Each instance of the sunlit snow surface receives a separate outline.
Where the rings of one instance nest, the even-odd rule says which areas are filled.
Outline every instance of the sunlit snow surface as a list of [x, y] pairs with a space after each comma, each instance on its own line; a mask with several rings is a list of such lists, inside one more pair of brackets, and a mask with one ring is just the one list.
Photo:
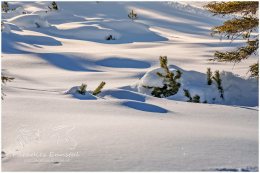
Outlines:
[[[220, 63], [208, 61], [216, 50], [230, 50], [244, 44], [243, 40], [236, 40], [232, 43], [228, 40], [211, 37], [210, 30], [213, 26], [221, 25], [226, 18], [214, 17], [202, 8], [203, 2], [57, 2], [60, 10], [50, 12], [48, 8], [49, 2], [9, 2], [11, 8], [17, 8], [17, 10], [2, 14], [4, 25], [2, 35], [2, 74], [16, 78], [2, 87], [6, 95], [2, 103], [2, 170], [7, 171], [258, 171], [258, 81], [249, 78], [248, 67], [259, 59], [255, 55], [239, 64]], [[151, 72], [157, 71], [159, 66], [159, 56], [167, 56], [170, 69], [180, 69], [183, 74], [181, 90], [174, 96], [162, 99], [153, 97], [148, 92], [141, 89], [143, 83], [160, 85], [160, 80], [156, 75], [150, 76]], [[207, 86], [205, 72], [208, 67], [214, 70], [226, 71], [222, 73], [225, 100], [217, 99], [211, 103], [212, 97], [220, 96], [214, 85]], [[192, 95], [199, 94], [202, 100], [207, 99], [209, 104], [188, 103], [183, 95], [184, 87], [190, 90]], [[103, 90], [97, 97], [91, 94], [101, 81], [107, 82]], [[88, 91], [84, 96], [77, 93], [77, 87], [86, 82]], [[133, 9], [139, 18], [133, 21], [126, 16]], [[105, 40], [111, 34], [116, 40]]]

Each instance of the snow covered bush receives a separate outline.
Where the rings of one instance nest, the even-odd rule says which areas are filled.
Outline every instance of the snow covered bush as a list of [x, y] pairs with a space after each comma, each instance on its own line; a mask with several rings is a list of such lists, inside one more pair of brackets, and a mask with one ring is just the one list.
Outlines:
[[[174, 72], [169, 69], [167, 63], [168, 63], [167, 56], [160, 56], [160, 64], [161, 68], [155, 70], [150, 72], [151, 73], [147, 73], [147, 79], [144, 76], [142, 87], [150, 90], [152, 95], [156, 97], [162, 98], [163, 97], [168, 97], [174, 95], [178, 92], [181, 85], [179, 82], [178, 82], [181, 77], [181, 73], [182, 74], [179, 70], [174, 70]], [[155, 82], [150, 82], [153, 81]]]
[[129, 18], [133, 20], [137, 19], [137, 13], [134, 12], [134, 10], [131, 10], [131, 11], [128, 15]]

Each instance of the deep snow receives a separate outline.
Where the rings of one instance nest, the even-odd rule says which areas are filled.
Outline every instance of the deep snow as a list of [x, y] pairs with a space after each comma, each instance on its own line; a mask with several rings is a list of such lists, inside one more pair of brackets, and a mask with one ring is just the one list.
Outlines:
[[[258, 81], [248, 78], [248, 66], [257, 61], [257, 55], [239, 64], [215, 63], [208, 61], [216, 50], [232, 49], [243, 44], [243, 40], [236, 40], [231, 45], [229, 40], [221, 40], [210, 36], [210, 28], [222, 23], [224, 18], [214, 17], [203, 9], [196, 7], [203, 2], [66, 2], [58, 2], [59, 11], [48, 11], [49, 2], [10, 2], [11, 8], [18, 7], [18, 10], [2, 15], [5, 27], [2, 33], [2, 72], [16, 79], [2, 87], [6, 95], [2, 103], [2, 151], [4, 152], [2, 160], [2, 170], [7, 171], [258, 171]], [[170, 68], [179, 69], [183, 72], [182, 87], [177, 95], [166, 99], [154, 98], [140, 88], [141, 84], [151, 71], [159, 67], [159, 56], [168, 56]], [[217, 100], [212, 104], [203, 104], [187, 103], [181, 91], [185, 88], [189, 89], [192, 95], [197, 94], [208, 101], [220, 94], [213, 86], [207, 87], [205, 73], [208, 66], [213, 70], [226, 71], [222, 73], [225, 101]], [[106, 82], [103, 92], [96, 97], [89, 92], [83, 96], [76, 92], [78, 86], [85, 82], [88, 86], [87, 91], [92, 91], [102, 81]], [[138, 19], [133, 21], [126, 16], [133, 8], [138, 15]], [[114, 36], [115, 40], [104, 39], [110, 34]]]

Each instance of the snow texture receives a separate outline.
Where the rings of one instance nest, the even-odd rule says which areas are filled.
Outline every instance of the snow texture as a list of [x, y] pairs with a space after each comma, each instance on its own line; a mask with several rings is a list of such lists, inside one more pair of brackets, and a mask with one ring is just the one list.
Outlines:
[[[2, 102], [2, 171], [9, 171], [258, 171], [258, 81], [249, 78], [248, 67], [258, 61], [258, 56], [253, 56], [236, 65], [227, 63], [214, 63], [208, 61], [216, 51], [232, 50], [245, 44], [244, 40], [238, 39], [233, 41], [211, 37], [211, 28], [222, 24], [226, 18], [214, 16], [202, 8], [203, 2], [69, 2], [57, 1], [59, 11], [49, 11], [50, 2], [36, 2], [14, 1], [9, 3], [11, 9], [17, 9], [2, 14], [4, 29], [2, 33], [2, 73], [15, 79], [1, 87], [6, 96]], [[151, 97], [149, 91], [142, 89], [142, 84], [160, 86], [162, 81], [154, 73], [160, 70], [158, 56], [167, 56], [170, 68], [174, 71], [179, 69], [182, 73], [181, 88], [177, 94], [166, 99]], [[220, 99], [215, 84], [209, 87], [206, 83], [206, 70], [209, 66], [213, 71], [220, 70], [223, 83], [225, 100]], [[192, 95], [199, 94], [202, 101], [207, 98], [208, 104], [187, 103], [182, 88], [188, 88]], [[90, 94], [101, 81], [107, 82], [101, 93], [96, 96]], [[87, 93], [83, 96], [77, 92], [77, 84], [88, 83]], [[135, 20], [131, 20], [127, 16], [132, 9], [139, 17]], [[116, 40], [105, 40], [111, 34]]]

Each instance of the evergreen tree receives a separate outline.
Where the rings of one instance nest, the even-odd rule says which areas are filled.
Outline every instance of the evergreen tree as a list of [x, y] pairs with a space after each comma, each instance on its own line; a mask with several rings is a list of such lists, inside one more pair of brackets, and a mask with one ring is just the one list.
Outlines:
[[215, 71], [215, 73], [213, 77], [212, 77], [215, 82], [216, 82], [217, 86], [218, 89], [220, 93], [220, 96], [223, 100], [224, 98], [224, 91], [222, 86], [222, 82], [219, 71], [217, 71], [219, 70]]
[[2, 3], [2, 11], [6, 13], [10, 10], [9, 7], [8, 2], [4, 1]]
[[143, 86], [150, 89], [152, 89], [152, 90], [151, 94], [156, 97], [162, 98], [163, 97], [168, 97], [176, 94], [178, 91], [181, 85], [178, 81], [181, 77], [181, 73], [178, 69], [176, 72], [176, 74], [175, 74], [169, 70], [167, 63], [168, 63], [167, 56], [160, 56], [160, 64], [161, 68], [163, 68], [165, 72], [165, 75], [161, 73], [158, 72], [157, 74], [158, 76], [163, 78], [164, 79], [164, 83], [163, 87], [157, 87]]
[[97, 88], [93, 91], [93, 95], [98, 95], [101, 91], [105, 85], [106, 83], [102, 81]]
[[212, 73], [210, 68], [207, 68], [207, 84], [210, 85], [212, 84]]
[[129, 18], [133, 20], [137, 19], [137, 13], [134, 12], [134, 10], [131, 10], [131, 11], [128, 15]]
[[[259, 5], [258, 1], [232, 1], [228, 2], [211, 2], [204, 7], [206, 8], [215, 15], [221, 15], [240, 14], [241, 18], [235, 18], [225, 21], [223, 25], [212, 28], [213, 31], [212, 34], [218, 34], [232, 40], [240, 36], [247, 40], [247, 44], [243, 47], [238, 48], [237, 50], [224, 52], [216, 51], [212, 60], [222, 62], [231, 62], [238, 63], [246, 59], [251, 55], [257, 53], [259, 45], [259, 40], [258, 36], [252, 35], [251, 33], [258, 30], [259, 21], [257, 13], [258, 11]], [[252, 65], [249, 70], [252, 77], [258, 77], [258, 62]]]
[[87, 91], [86, 92], [87, 85], [86, 84], [82, 84], [77, 91], [79, 91], [77, 92], [83, 95], [85, 95]]
[[50, 4], [52, 5], [47, 7], [51, 10], [58, 10], [58, 6], [56, 2], [54, 1]]

